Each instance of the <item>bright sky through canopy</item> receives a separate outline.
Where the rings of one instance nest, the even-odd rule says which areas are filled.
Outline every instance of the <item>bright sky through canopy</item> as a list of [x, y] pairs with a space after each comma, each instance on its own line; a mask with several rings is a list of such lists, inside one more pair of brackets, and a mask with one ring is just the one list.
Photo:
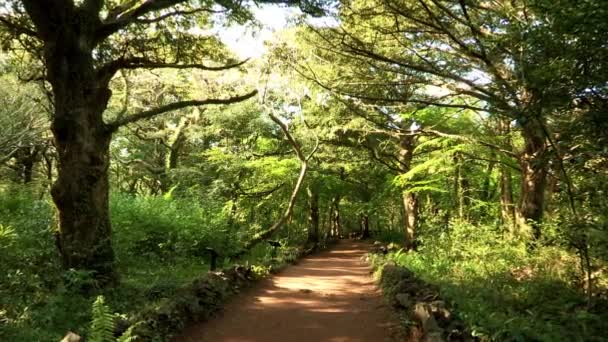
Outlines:
[[266, 50], [263, 42], [273, 37], [273, 33], [288, 26], [288, 19], [298, 15], [299, 11], [294, 8], [274, 5], [265, 5], [253, 9], [253, 13], [262, 26], [261, 30], [252, 26], [237, 25], [218, 27], [215, 29], [222, 41], [238, 56], [242, 58], [251, 58], [260, 57]]
[[[264, 42], [272, 38], [274, 33], [290, 26], [296, 18], [303, 14], [297, 7], [289, 7], [277, 5], [261, 5], [252, 9], [256, 18], [263, 27], [260, 29], [254, 27], [241, 25], [221, 26], [214, 29], [218, 34], [222, 41], [238, 56], [242, 58], [252, 58], [259, 57], [267, 51]], [[310, 18], [306, 21], [312, 25], [327, 26], [331, 25], [335, 22], [333, 18], [326, 17], [324, 18]]]

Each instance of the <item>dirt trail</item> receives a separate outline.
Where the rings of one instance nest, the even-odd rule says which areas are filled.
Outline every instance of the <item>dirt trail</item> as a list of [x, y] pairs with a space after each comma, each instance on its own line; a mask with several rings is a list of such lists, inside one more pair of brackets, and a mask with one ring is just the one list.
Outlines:
[[370, 268], [360, 260], [370, 245], [348, 241], [342, 241], [333, 249], [303, 259], [297, 265], [289, 267], [277, 275], [263, 281], [230, 302], [219, 316], [205, 323], [191, 327], [173, 341], [200, 342], [360, 342], [368, 341], [372, 342], [397, 341], [397, 325], [389, 309], [382, 302], [381, 295], [371, 277]]

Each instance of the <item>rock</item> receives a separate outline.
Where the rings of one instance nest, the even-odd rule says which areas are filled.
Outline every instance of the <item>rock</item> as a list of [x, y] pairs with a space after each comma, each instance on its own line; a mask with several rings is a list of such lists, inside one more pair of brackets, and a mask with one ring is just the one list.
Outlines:
[[429, 305], [423, 302], [417, 302], [414, 307], [413, 315], [416, 320], [421, 323], [425, 336], [432, 332], [441, 331], [432, 313], [431, 309]]
[[440, 300], [437, 300], [430, 303], [431, 310], [435, 318], [439, 320], [442, 326], [444, 326], [448, 323], [452, 321], [453, 317], [451, 311], [447, 309], [445, 302], [444, 302]]
[[412, 304], [410, 297], [410, 295], [406, 293], [399, 293], [395, 295], [395, 301], [401, 306], [405, 308], [407, 308], [411, 306]]
[[63, 342], [78, 342], [82, 340], [82, 338], [78, 335], [70, 331], [66, 334], [66, 336], [60, 341]]

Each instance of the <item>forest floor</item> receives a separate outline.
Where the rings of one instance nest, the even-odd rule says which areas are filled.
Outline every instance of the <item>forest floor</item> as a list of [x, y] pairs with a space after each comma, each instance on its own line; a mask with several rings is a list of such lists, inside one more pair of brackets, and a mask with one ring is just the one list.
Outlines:
[[391, 309], [383, 302], [381, 293], [372, 279], [371, 269], [362, 259], [370, 246], [362, 242], [342, 241], [330, 250], [304, 258], [296, 265], [289, 267], [278, 274], [262, 281], [253, 288], [245, 291], [228, 304], [219, 316], [207, 322], [190, 327], [172, 341], [197, 342], [280, 342], [317, 341], [337, 342], [392, 341], [403, 340], [398, 322]]

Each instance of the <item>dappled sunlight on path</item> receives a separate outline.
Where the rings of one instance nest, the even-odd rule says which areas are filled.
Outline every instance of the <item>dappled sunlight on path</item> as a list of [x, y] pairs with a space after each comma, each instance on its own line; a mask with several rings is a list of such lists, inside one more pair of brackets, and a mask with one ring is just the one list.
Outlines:
[[206, 323], [191, 327], [173, 341], [200, 342], [275, 342], [320, 341], [337, 342], [396, 341], [397, 328], [388, 308], [382, 303], [381, 296], [371, 277], [370, 270], [361, 259], [369, 245], [347, 241], [343, 241], [331, 250], [305, 258], [299, 264], [288, 268], [279, 274], [262, 282], [232, 301], [218, 317]]

